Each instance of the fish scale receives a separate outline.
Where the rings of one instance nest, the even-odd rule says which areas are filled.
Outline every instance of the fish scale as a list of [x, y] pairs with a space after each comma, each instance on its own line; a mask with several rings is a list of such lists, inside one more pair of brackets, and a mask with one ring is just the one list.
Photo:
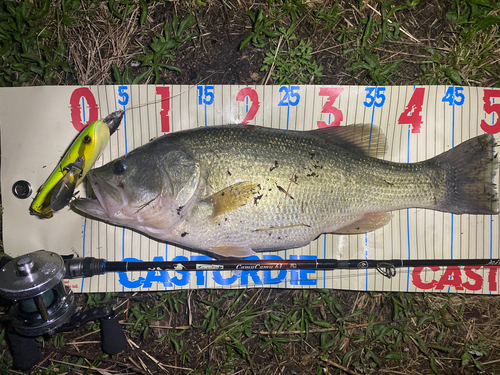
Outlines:
[[456, 213], [497, 214], [498, 210], [495, 187], [491, 183], [497, 159], [490, 156], [495, 144], [493, 138], [485, 135], [474, 138], [432, 159], [412, 164], [395, 163], [379, 159], [385, 153], [385, 138], [375, 126], [355, 125], [302, 132], [241, 125], [232, 125], [188, 130], [165, 135], [90, 173], [89, 179], [98, 199], [77, 200], [76, 209], [96, 218], [118, 225], [127, 226], [159, 239], [223, 257], [246, 256], [260, 250], [276, 250], [304, 246], [323, 233], [359, 234], [381, 228], [391, 220], [390, 211], [411, 207], [418, 207]]

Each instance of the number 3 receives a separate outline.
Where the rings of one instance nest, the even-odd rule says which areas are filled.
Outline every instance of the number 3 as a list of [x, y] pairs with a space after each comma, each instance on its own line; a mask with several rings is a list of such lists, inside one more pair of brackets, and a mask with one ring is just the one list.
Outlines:
[[334, 103], [337, 98], [342, 92], [345, 89], [341, 87], [321, 87], [319, 93], [320, 96], [326, 96], [328, 97], [325, 103], [322, 108], [321, 113], [325, 113], [333, 115], [334, 118], [332, 122], [329, 124], [324, 121], [317, 121], [317, 126], [320, 128], [324, 128], [330, 126], [339, 126], [343, 119], [343, 115], [341, 110], [333, 106]]

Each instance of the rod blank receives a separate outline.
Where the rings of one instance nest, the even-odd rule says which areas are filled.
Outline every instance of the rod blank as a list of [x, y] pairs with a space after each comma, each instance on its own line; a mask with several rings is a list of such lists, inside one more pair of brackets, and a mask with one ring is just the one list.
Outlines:
[[401, 259], [385, 260], [354, 259], [348, 260], [325, 259], [269, 260], [250, 260], [240, 259], [218, 260], [180, 261], [155, 261], [151, 262], [109, 261], [88, 257], [86, 258], [74, 258], [66, 260], [66, 278], [87, 277], [112, 272], [153, 271], [171, 270], [176, 271], [211, 271], [234, 270], [274, 270], [297, 269], [324, 270], [347, 269], [375, 269], [383, 275], [389, 278], [395, 276], [397, 268], [410, 267], [434, 267], [485, 266], [496, 267], [500, 266], [500, 259], [413, 259], [405, 260]]

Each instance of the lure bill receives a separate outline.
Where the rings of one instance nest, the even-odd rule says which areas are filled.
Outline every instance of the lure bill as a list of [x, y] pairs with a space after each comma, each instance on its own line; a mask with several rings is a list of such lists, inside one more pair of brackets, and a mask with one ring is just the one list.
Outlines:
[[51, 218], [54, 212], [58, 211], [68, 205], [77, 187], [91, 168], [106, 146], [108, 142], [110, 135], [114, 133], [119, 126], [124, 114], [124, 110], [119, 110], [112, 113], [105, 118], [95, 121], [82, 130], [70, 146], [61, 160], [44, 184], [40, 186], [37, 194], [30, 207], [30, 213], [41, 218]]

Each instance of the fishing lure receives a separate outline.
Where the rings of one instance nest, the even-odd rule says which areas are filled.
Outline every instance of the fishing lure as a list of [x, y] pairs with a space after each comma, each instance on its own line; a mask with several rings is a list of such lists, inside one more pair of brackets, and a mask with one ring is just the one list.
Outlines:
[[112, 113], [105, 118], [93, 122], [80, 132], [54, 170], [45, 182], [38, 190], [37, 194], [30, 207], [30, 214], [45, 218], [51, 218], [54, 212], [58, 211], [68, 205], [77, 187], [91, 168], [106, 146], [108, 142], [110, 135], [114, 133], [119, 126], [124, 114], [124, 110], [119, 110]]

